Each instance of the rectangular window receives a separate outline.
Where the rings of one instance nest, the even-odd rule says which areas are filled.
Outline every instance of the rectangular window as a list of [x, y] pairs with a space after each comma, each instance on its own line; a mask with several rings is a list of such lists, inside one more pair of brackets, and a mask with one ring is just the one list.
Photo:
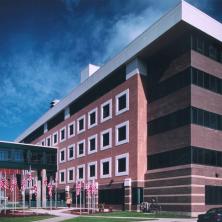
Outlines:
[[97, 135], [98, 134], [94, 135], [88, 138], [88, 154], [91, 154], [97, 152]]
[[120, 124], [115, 127], [116, 145], [119, 145], [124, 144], [129, 142], [129, 121], [127, 121], [125, 122]]
[[41, 142], [41, 146], [45, 146], [45, 140], [44, 138]]
[[128, 110], [129, 110], [129, 89], [127, 89], [116, 96], [116, 115], [118, 115]]
[[116, 156], [115, 171], [115, 175], [117, 176], [121, 176], [128, 175], [129, 173], [129, 154], [127, 153], [125, 154], [124, 154]]
[[102, 150], [107, 149], [112, 147], [112, 130], [111, 128], [106, 130], [102, 132], [101, 131], [100, 140], [100, 149]]
[[101, 105], [101, 122], [104, 122], [112, 118], [112, 99], [111, 99], [107, 101]]
[[68, 125], [68, 138], [70, 138], [74, 136], [75, 136], [75, 121], [73, 122]]
[[60, 150], [60, 163], [62, 163], [66, 161], [66, 158], [65, 160], [66, 156], [66, 151], [65, 153], [66, 149], [64, 148]]
[[78, 142], [77, 147], [77, 157], [81, 157], [85, 156], [85, 140], [81, 140], [83, 141]]
[[110, 157], [111, 158], [102, 159], [100, 162], [100, 177], [103, 178], [108, 178], [112, 176], [112, 158]]
[[46, 139], [46, 144], [47, 146], [51, 146], [51, 136], [48, 136]]
[[88, 179], [90, 180], [97, 179], [97, 162], [96, 161], [94, 162], [88, 163]]
[[67, 174], [68, 176], [67, 175], [68, 179], [68, 183], [74, 182], [75, 174], [75, 169], [73, 166], [72, 168], [68, 168], [67, 170]]
[[205, 204], [208, 205], [221, 205], [222, 203], [222, 186], [212, 186], [209, 185], [205, 186]]
[[66, 140], [66, 127], [63, 127], [60, 131], [60, 142], [62, 142]]
[[88, 113], [88, 128], [91, 128], [97, 125], [97, 108], [94, 109]]
[[85, 116], [86, 115], [82, 116], [81, 117], [77, 119], [77, 134], [79, 134], [85, 131]]
[[66, 181], [65, 174], [65, 170], [60, 170], [59, 173], [59, 183], [61, 184], [65, 184], [65, 179]]
[[77, 167], [77, 180], [79, 180], [80, 181], [85, 179], [85, 165], [84, 164]]
[[58, 143], [58, 132], [55, 132], [52, 137], [53, 139], [53, 146], [57, 145]]
[[75, 145], [73, 144], [69, 146], [68, 147], [68, 160], [71, 160], [75, 158]]

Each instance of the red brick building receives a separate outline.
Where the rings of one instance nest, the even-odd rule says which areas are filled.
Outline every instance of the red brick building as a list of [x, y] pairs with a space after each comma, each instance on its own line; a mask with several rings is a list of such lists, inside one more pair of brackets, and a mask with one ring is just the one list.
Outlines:
[[83, 181], [96, 180], [99, 185], [99, 203], [105, 203], [123, 209], [134, 209], [142, 201], [148, 201], [155, 196], [163, 210], [183, 212], [190, 215], [195, 215], [215, 205], [222, 205], [222, 187], [222, 60], [222, 25], [202, 12], [183, 1], [145, 31], [116, 56], [101, 67], [90, 65], [81, 73], [81, 84], [53, 107], [17, 138], [17, 142], [31, 143], [58, 147], [58, 161], [59, 199], [64, 198], [65, 186], [70, 186], [71, 190], [75, 196], [73, 187], [76, 181]]

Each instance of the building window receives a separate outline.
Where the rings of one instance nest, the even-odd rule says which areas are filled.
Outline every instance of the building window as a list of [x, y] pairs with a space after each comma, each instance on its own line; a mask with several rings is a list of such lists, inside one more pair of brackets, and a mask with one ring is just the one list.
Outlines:
[[77, 180], [80, 181], [85, 179], [85, 165], [83, 164], [84, 165], [79, 165], [77, 168]]
[[65, 179], [66, 180], [65, 176], [66, 176], [65, 174], [65, 170], [60, 170], [59, 173], [59, 182], [60, 184], [64, 184], [66, 183]]
[[77, 119], [77, 134], [79, 134], [85, 131], [85, 115]]
[[88, 138], [88, 154], [91, 154], [97, 152], [97, 135], [98, 134], [94, 135]]
[[74, 136], [75, 136], [75, 121], [73, 122], [68, 125], [68, 138], [70, 138]]
[[101, 131], [100, 140], [100, 149], [102, 150], [107, 149], [112, 147], [112, 130], [111, 128], [106, 130], [102, 132]]
[[47, 146], [51, 146], [51, 136], [48, 136], [46, 139], [46, 144]]
[[81, 157], [85, 156], [85, 140], [81, 140], [83, 141], [78, 142], [77, 147], [77, 157]]
[[60, 142], [62, 142], [66, 140], [66, 127], [63, 127], [60, 131]]
[[222, 194], [222, 186], [214, 186], [208, 185], [206, 186], [205, 187], [205, 204], [208, 205], [221, 205], [222, 203], [222, 198], [221, 200]]
[[111, 99], [107, 101], [101, 105], [101, 122], [105, 122], [107, 120], [112, 118], [112, 99]]
[[110, 158], [112, 157], [100, 160], [100, 177], [103, 178], [108, 178], [112, 176], [112, 158]]
[[59, 157], [60, 163], [62, 163], [66, 161], [66, 149], [64, 148], [60, 150], [60, 159]]
[[96, 161], [94, 162], [88, 163], [88, 179], [90, 180], [97, 179], [97, 162]]
[[124, 144], [129, 142], [129, 121], [127, 121], [125, 122], [120, 124], [115, 127], [115, 141], [116, 145], [119, 145]]
[[69, 146], [68, 147], [68, 160], [71, 160], [75, 158], [75, 145], [73, 144]]
[[67, 170], [67, 179], [68, 177], [67, 182], [69, 183], [74, 182], [75, 174], [75, 168], [73, 167], [69, 168]]
[[58, 144], [58, 132], [55, 132], [52, 137], [53, 141], [53, 144], [54, 146]]
[[45, 140], [44, 138], [41, 142], [41, 146], [45, 146]]
[[97, 110], [99, 109], [96, 108], [94, 109], [88, 113], [88, 128], [91, 128], [97, 125]]
[[129, 110], [129, 89], [127, 89], [116, 96], [116, 115], [118, 115], [128, 110]]
[[129, 171], [129, 154], [127, 153], [125, 154], [124, 154], [116, 156], [115, 169], [115, 175], [117, 176], [121, 176], [128, 175]]

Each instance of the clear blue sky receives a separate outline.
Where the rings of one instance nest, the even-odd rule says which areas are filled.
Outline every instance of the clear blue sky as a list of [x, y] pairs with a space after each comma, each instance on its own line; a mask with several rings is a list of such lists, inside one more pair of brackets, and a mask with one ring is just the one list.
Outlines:
[[[62, 98], [79, 83], [79, 72], [89, 63], [100, 65], [119, 51], [167, 11], [179, 2], [178, 0], [18, 0], [0, 0], [0, 7], [0, 116], [0, 140], [13, 140], [44, 113], [48, 110], [50, 101], [56, 98]], [[194, 5], [216, 19], [222, 22], [222, 0], [188, 0], [188, 2]]]

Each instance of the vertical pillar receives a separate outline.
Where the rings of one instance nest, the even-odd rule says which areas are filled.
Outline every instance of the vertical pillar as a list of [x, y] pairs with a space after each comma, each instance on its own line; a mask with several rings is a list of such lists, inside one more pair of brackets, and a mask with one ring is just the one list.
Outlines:
[[44, 182], [47, 178], [46, 173], [46, 169], [42, 169], [41, 173], [42, 177], [42, 208], [46, 208], [46, 186]]
[[41, 181], [39, 180], [37, 180], [37, 194], [36, 198], [37, 204], [36, 203], [37, 208], [40, 208], [41, 206]]
[[130, 179], [125, 179], [124, 182], [124, 210], [127, 211], [131, 211], [132, 201], [132, 192], [131, 183], [131, 179], [129, 178]]

